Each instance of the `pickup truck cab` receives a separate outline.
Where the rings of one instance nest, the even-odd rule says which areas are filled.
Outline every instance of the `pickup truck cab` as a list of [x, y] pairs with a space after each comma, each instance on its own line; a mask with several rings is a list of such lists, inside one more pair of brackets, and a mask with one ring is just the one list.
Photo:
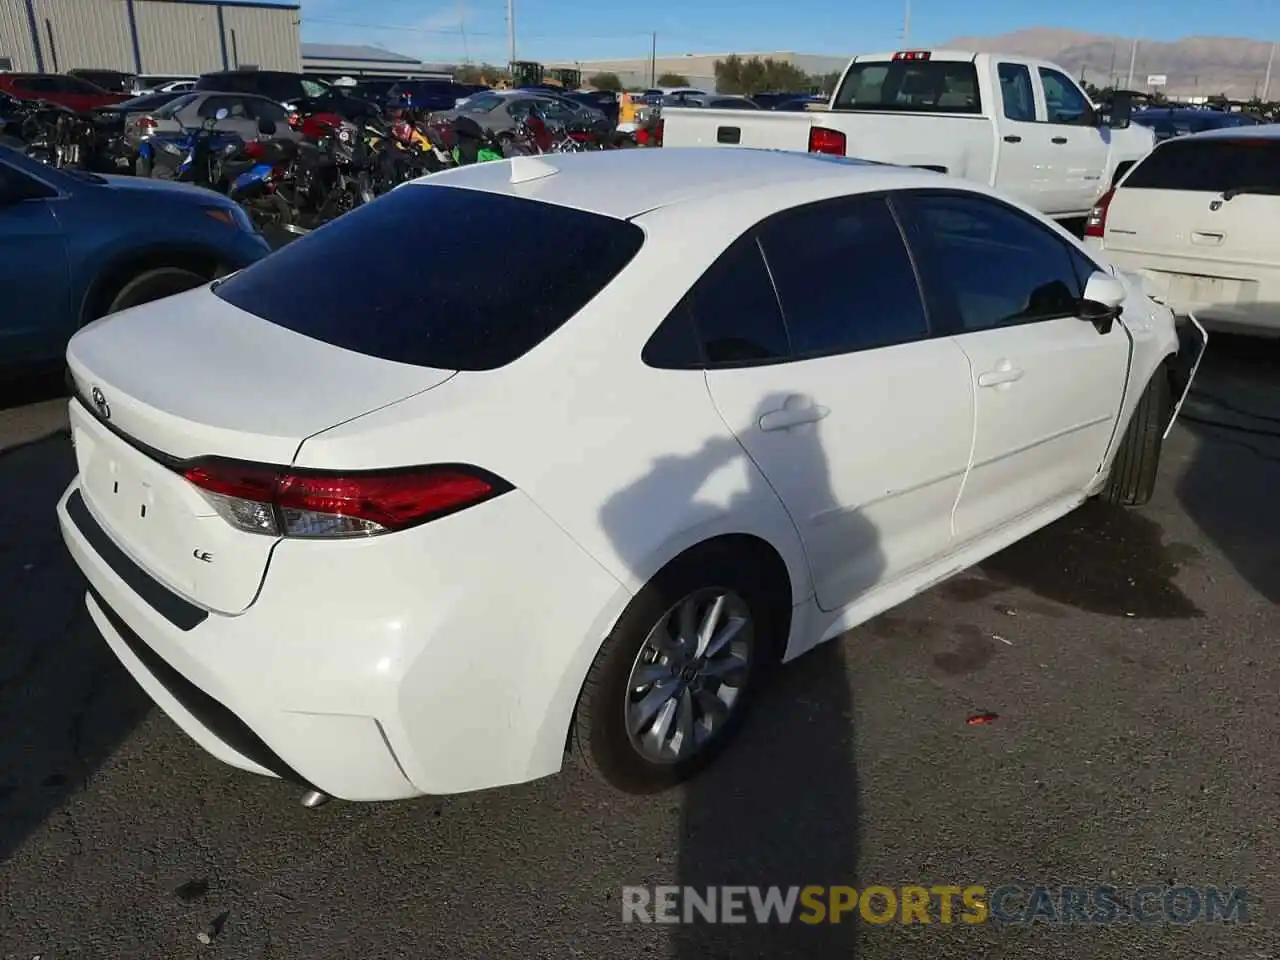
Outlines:
[[1154, 133], [1130, 122], [1128, 101], [1116, 102], [1105, 119], [1068, 72], [1052, 63], [1014, 56], [942, 50], [857, 55], [850, 61], [826, 108], [801, 112], [769, 111], [747, 114], [740, 111], [670, 108], [663, 111], [662, 143], [666, 147], [723, 145], [826, 153], [934, 170], [982, 183], [1058, 219], [1085, 217], [1104, 192], [1154, 145]]

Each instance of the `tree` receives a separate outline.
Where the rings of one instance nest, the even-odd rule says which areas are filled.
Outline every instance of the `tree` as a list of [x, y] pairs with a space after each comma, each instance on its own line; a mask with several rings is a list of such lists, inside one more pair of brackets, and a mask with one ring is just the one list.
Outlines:
[[474, 85], [480, 84], [484, 82], [484, 74], [483, 69], [474, 65], [468, 64], [458, 67], [454, 72], [454, 78], [455, 82], [463, 84]]
[[833, 94], [839, 82], [842, 72], [838, 71], [820, 75], [808, 77], [808, 86], [817, 89], [818, 92], [826, 96]]
[[588, 78], [588, 82], [590, 86], [598, 90], [619, 91], [623, 88], [620, 79], [616, 73], [608, 72], [600, 72]]
[[791, 62], [755, 57], [745, 60], [735, 54], [723, 60], [718, 60], [714, 66], [718, 92], [751, 95], [768, 91], [794, 91], [807, 88], [810, 84], [808, 76]]
[[657, 79], [657, 86], [662, 87], [688, 87], [690, 83], [689, 79], [682, 75], [675, 73], [669, 72], [660, 75]]

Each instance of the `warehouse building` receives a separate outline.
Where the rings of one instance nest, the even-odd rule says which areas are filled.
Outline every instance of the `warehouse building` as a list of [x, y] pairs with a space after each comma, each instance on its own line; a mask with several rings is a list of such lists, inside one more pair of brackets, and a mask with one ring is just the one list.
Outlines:
[[453, 74], [450, 65], [426, 64], [413, 57], [372, 46], [323, 43], [302, 43], [301, 48], [302, 71], [322, 79], [333, 79], [344, 76], [360, 78], [376, 78], [451, 79]]
[[0, 69], [18, 72], [65, 72], [72, 69], [104, 69], [136, 74], [183, 75], [246, 67], [301, 72], [300, 8], [297, 3], [250, 2], [243, 0], [0, 0]]
[[[715, 91], [715, 62], [728, 58], [732, 54], [690, 54], [679, 56], [642, 57], [631, 59], [564, 61], [546, 63], [547, 67], [580, 69], [585, 82], [592, 75], [600, 73], [612, 73], [617, 75], [624, 88], [641, 88], [653, 85], [657, 79], [665, 74], [675, 74], [687, 79], [691, 87]], [[741, 52], [736, 55], [745, 60], [755, 57], [789, 63], [811, 76], [820, 76], [845, 70], [849, 57], [789, 52], [775, 52], [759, 53]]]

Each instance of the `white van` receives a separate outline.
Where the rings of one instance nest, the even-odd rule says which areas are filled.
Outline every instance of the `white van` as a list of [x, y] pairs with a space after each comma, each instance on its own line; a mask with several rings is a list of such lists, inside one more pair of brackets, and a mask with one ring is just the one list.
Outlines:
[[1085, 243], [1124, 270], [1142, 276], [1148, 294], [1165, 302], [1178, 314], [1194, 313], [1207, 328], [1280, 338], [1280, 124], [1219, 129], [1166, 140], [1136, 166], [1093, 209], [1085, 228]]

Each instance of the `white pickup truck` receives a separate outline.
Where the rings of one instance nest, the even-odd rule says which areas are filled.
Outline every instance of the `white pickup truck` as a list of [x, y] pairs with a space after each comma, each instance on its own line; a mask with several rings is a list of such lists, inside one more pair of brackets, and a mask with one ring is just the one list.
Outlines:
[[799, 112], [665, 108], [661, 117], [663, 147], [719, 145], [817, 152], [937, 170], [991, 186], [1059, 220], [1086, 216], [1102, 194], [1155, 144], [1154, 133], [1129, 121], [1130, 103], [1118, 99], [1105, 118], [1066, 71], [1051, 63], [1012, 56], [954, 51], [902, 51], [853, 57], [826, 108]]

